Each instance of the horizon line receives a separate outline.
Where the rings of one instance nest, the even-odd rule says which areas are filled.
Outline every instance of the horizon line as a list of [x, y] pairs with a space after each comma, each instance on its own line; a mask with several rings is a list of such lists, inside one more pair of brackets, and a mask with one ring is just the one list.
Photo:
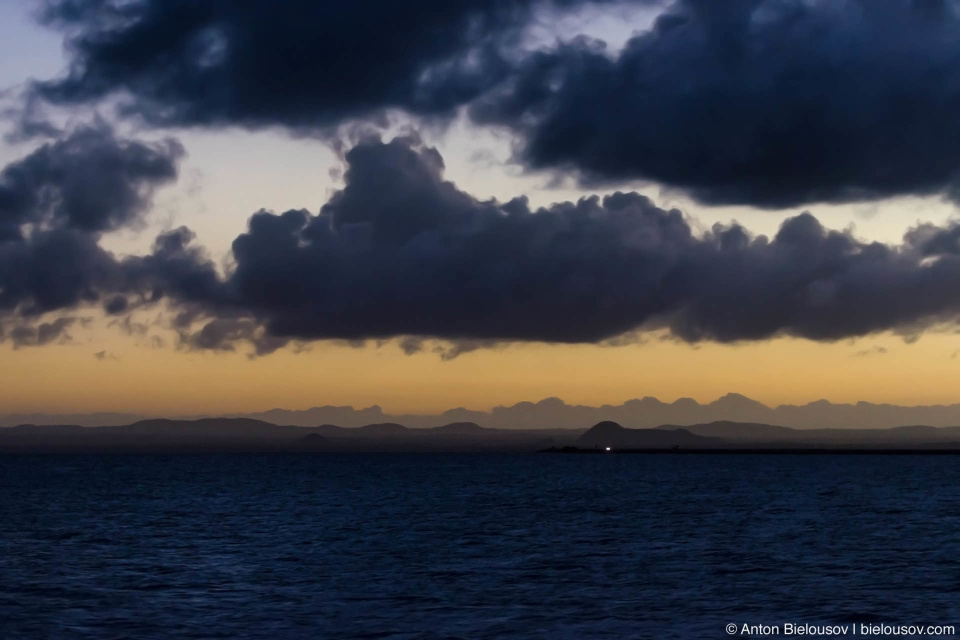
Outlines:
[[741, 400], [773, 411], [783, 408], [801, 408], [822, 404], [838, 407], [845, 406], [850, 407], [869, 406], [911, 409], [960, 407], [960, 398], [955, 402], [944, 402], [928, 404], [903, 404], [862, 400], [850, 402], [834, 401], [822, 398], [800, 403], [769, 404], [738, 392], [728, 392], [712, 400], [702, 401], [684, 395], [669, 402], [650, 395], [629, 398], [619, 403], [587, 404], [571, 404], [559, 396], [548, 396], [535, 401], [523, 400], [508, 405], [498, 404], [486, 409], [476, 409], [459, 406], [437, 411], [389, 411], [377, 403], [367, 406], [329, 404], [313, 405], [300, 409], [275, 406], [268, 409], [237, 411], [213, 411], [190, 413], [175, 413], [165, 414], [132, 410], [109, 409], [99, 410], [68, 410], [53, 412], [24, 410], [0, 413], [0, 418], [22, 416], [112, 415], [164, 419], [195, 419], [219, 417], [238, 417], [257, 414], [268, 414], [273, 412], [304, 413], [316, 410], [341, 410], [358, 412], [375, 411], [385, 416], [441, 417], [449, 413], [461, 411], [475, 413], [493, 414], [500, 410], [509, 410], [525, 405], [534, 407], [553, 402], [569, 408], [599, 409], [624, 407], [630, 403], [655, 402], [664, 406], [674, 406], [681, 404], [709, 407], [726, 399]]

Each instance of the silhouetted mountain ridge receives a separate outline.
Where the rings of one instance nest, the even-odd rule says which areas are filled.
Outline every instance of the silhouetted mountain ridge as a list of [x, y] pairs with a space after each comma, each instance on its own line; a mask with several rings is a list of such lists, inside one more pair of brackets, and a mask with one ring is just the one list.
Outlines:
[[22, 425], [0, 430], [0, 451], [330, 451], [447, 451], [531, 451], [556, 447], [638, 449], [808, 448], [894, 447], [907, 448], [960, 448], [960, 427], [903, 426], [889, 429], [814, 429], [800, 430], [772, 425], [723, 421], [689, 426], [665, 425], [651, 429], [627, 428], [613, 421], [601, 421], [589, 429], [545, 429], [533, 430], [484, 428], [474, 423], [452, 423], [432, 428], [411, 428], [398, 423], [378, 423], [352, 428], [330, 425], [307, 427], [274, 424], [254, 419], [215, 418], [190, 421], [159, 419], [145, 420], [122, 426], [86, 427], [75, 425]]
[[481, 434], [491, 430], [472, 422], [457, 422], [430, 428], [430, 430], [436, 433], [457, 434]]
[[[345, 406], [325, 406], [302, 410], [272, 409], [261, 413], [227, 414], [223, 418], [249, 418], [269, 423], [300, 426], [333, 425], [350, 428], [376, 424], [399, 424], [412, 429], [437, 427], [452, 423], [472, 423], [485, 428], [508, 429], [528, 429], [549, 428], [574, 429], [604, 421], [612, 421], [630, 428], [652, 428], [664, 425], [689, 426], [720, 422], [732, 422], [774, 425], [799, 429], [856, 429], [897, 427], [901, 425], [928, 425], [938, 427], [960, 425], [960, 404], [910, 407], [862, 402], [854, 404], [835, 404], [822, 399], [802, 405], [781, 405], [773, 408], [739, 394], [731, 393], [704, 405], [688, 397], [668, 403], [649, 396], [631, 400], [619, 405], [604, 405], [597, 407], [567, 404], [558, 398], [547, 398], [538, 402], [522, 402], [485, 411], [456, 408], [433, 415], [386, 413], [377, 405], [361, 409]], [[142, 415], [101, 413], [84, 415], [11, 414], [0, 419], [0, 426], [11, 426], [23, 423], [98, 426], [130, 424], [148, 418]], [[210, 416], [186, 416], [181, 419], [205, 418]]]
[[578, 447], [623, 448], [635, 448], [639, 449], [654, 448], [696, 447], [703, 448], [723, 446], [723, 441], [717, 438], [706, 437], [694, 434], [684, 428], [662, 429], [628, 429], [612, 421], [603, 421], [594, 426], [579, 437], [576, 443]]
[[474, 423], [452, 423], [429, 429], [412, 429], [397, 423], [376, 423], [354, 428], [326, 425], [311, 427], [281, 425], [245, 418], [214, 418], [195, 420], [150, 419], [120, 426], [87, 427], [76, 425], [21, 425], [0, 430], [0, 451], [169, 451], [198, 450], [289, 451], [312, 450], [349, 451], [466, 451], [505, 450], [528, 451], [573, 440], [583, 430], [507, 430], [485, 429]]

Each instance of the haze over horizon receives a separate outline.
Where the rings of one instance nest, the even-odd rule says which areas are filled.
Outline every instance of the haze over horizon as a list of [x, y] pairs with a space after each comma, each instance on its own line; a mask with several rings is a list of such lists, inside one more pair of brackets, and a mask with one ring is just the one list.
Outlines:
[[208, 418], [248, 418], [279, 425], [310, 427], [329, 425], [350, 428], [379, 424], [401, 424], [409, 428], [430, 428], [453, 424], [477, 424], [483, 427], [501, 429], [583, 429], [598, 422], [613, 421], [630, 428], [651, 428], [667, 425], [686, 426], [719, 422], [758, 423], [801, 429], [885, 429], [905, 426], [960, 427], [960, 404], [904, 406], [863, 402], [848, 404], [837, 404], [822, 400], [797, 405], [791, 404], [769, 406], [737, 393], [729, 393], [708, 403], [700, 403], [689, 397], [667, 402], [648, 396], [632, 399], [618, 405], [587, 406], [569, 404], [555, 397], [480, 410], [457, 407], [434, 413], [398, 413], [386, 411], [378, 405], [360, 407], [327, 405], [299, 409], [277, 408], [256, 412], [188, 415], [182, 414], [137, 414], [110, 412], [67, 414], [0, 414], [0, 428], [31, 424], [40, 425], [119, 426], [156, 418], [189, 421]]
[[386, 3], [331, 12], [326, 3], [292, 0], [279, 9], [255, 2], [173, 4], [159, 0], [10, 0], [0, 10], [0, 292], [0, 414], [73, 414], [110, 411], [136, 415], [197, 415], [262, 412], [265, 407], [384, 406], [390, 415], [432, 415], [460, 405], [478, 411], [556, 395], [572, 405], [615, 405], [638, 395], [709, 402], [734, 389], [771, 407], [820, 400], [915, 406], [960, 403], [960, 223], [956, 210], [960, 181], [959, 11], [956, 3], [877, 0], [840, 3], [756, 0], [715, 6], [700, 0], [528, 0]]

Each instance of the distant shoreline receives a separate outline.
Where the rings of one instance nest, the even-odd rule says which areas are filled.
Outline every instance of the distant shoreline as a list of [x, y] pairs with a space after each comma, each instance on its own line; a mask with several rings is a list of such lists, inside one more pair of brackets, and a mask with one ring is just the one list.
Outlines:
[[21, 426], [0, 429], [0, 452], [23, 453], [165, 453], [246, 452], [406, 453], [503, 452], [703, 454], [742, 455], [813, 455], [817, 454], [862, 455], [945, 455], [960, 454], [960, 427], [907, 426], [882, 430], [796, 430], [775, 425], [751, 423], [718, 422], [684, 427], [665, 425], [652, 429], [630, 429], [611, 421], [600, 422], [588, 429], [511, 430], [488, 428], [472, 422], [451, 423], [433, 428], [411, 428], [398, 423], [374, 423], [359, 427], [346, 428], [330, 424], [307, 427], [274, 424], [250, 419], [208, 419], [193, 421], [150, 420], [117, 427], [84, 427], [75, 425]]

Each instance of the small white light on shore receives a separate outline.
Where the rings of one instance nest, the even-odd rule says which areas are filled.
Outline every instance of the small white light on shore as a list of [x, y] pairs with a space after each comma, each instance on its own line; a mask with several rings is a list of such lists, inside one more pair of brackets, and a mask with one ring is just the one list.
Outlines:
[[611, 451], [611, 447], [606, 447], [606, 451], [609, 451], [607, 452]]

